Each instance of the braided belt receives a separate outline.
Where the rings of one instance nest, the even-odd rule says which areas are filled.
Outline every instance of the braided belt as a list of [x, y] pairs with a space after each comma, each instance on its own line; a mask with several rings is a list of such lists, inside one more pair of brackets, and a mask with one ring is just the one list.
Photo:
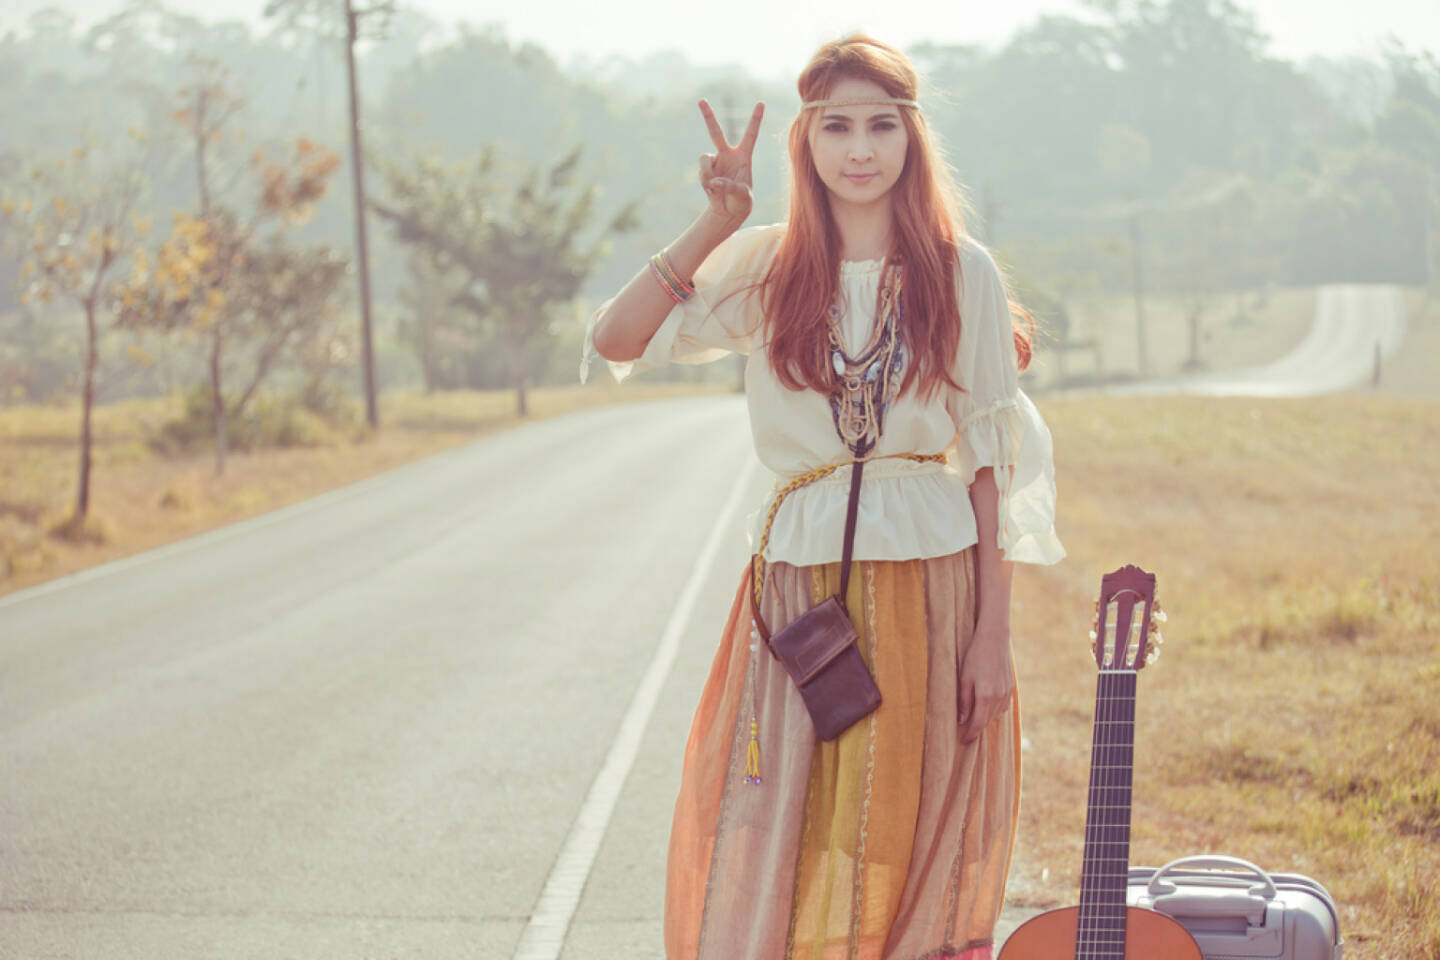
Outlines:
[[832, 474], [842, 467], [880, 459], [901, 458], [917, 462], [947, 462], [944, 452], [931, 454], [905, 453], [885, 455], [841, 462], [817, 468], [794, 478], [777, 492], [769, 509], [758, 546], [752, 560], [752, 588], [754, 599], [754, 609], [758, 612], [761, 600], [765, 561], [763, 557], [774, 519], [783, 500], [792, 492]]

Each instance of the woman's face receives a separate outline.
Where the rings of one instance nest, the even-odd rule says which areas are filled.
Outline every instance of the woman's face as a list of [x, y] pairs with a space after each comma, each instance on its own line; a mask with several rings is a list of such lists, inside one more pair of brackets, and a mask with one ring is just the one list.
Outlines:
[[[816, 109], [819, 117], [811, 122], [809, 141], [817, 172], [828, 189], [831, 202], [864, 206], [884, 198], [898, 179], [905, 163], [909, 135], [900, 115], [901, 107], [891, 104], [852, 104]], [[839, 81], [829, 92], [825, 99], [842, 99], [889, 96], [883, 88], [871, 81], [847, 78]], [[853, 174], [869, 174], [866, 178], [856, 179]]]

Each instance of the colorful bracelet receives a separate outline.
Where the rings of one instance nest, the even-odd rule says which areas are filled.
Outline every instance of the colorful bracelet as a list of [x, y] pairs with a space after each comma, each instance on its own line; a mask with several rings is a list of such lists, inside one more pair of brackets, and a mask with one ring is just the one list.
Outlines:
[[684, 303], [689, 297], [678, 291], [665, 274], [657, 259], [652, 257], [649, 264], [652, 273], [670, 298], [677, 304]]
[[682, 279], [668, 258], [668, 250], [662, 248], [658, 255], [662, 266], [679, 289], [689, 297], [696, 292], [693, 284]]
[[662, 248], [652, 259], [652, 264], [657, 270], [668, 290], [674, 291], [672, 297], [678, 296], [677, 302], [683, 302], [695, 294], [696, 290], [692, 284], [683, 280], [668, 259], [668, 251]]

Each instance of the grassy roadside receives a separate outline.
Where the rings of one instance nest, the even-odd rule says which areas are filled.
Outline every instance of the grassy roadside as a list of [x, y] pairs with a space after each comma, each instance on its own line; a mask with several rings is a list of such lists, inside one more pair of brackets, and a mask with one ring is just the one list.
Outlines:
[[1061, 535], [1071, 555], [1055, 568], [1020, 569], [1014, 623], [1027, 736], [1017, 890], [1020, 905], [1048, 908], [1077, 900], [1095, 678], [1087, 633], [1101, 574], [1129, 561], [1155, 572], [1168, 619], [1163, 656], [1139, 681], [1132, 864], [1157, 865], [1188, 854], [1225, 852], [1275, 870], [1308, 873], [1325, 883], [1341, 906], [1347, 957], [1440, 957], [1440, 598], [1440, 401], [1351, 395], [1307, 400], [1054, 398], [1041, 404], [1056, 439]]
[[[179, 398], [131, 401], [99, 407], [95, 410], [91, 517], [82, 537], [70, 540], [49, 533], [73, 510], [77, 469], [78, 404], [0, 407], [0, 595], [277, 508], [518, 424], [513, 391], [459, 391], [450, 393], [385, 395], [381, 404], [382, 429], [374, 436], [362, 431], [353, 441], [337, 433], [334, 444], [319, 447], [267, 448], [228, 456], [225, 476], [216, 477], [212, 453], [207, 449], [181, 457], [159, 457], [147, 443], [162, 423], [180, 413]], [[691, 384], [633, 383], [621, 387], [606, 380], [596, 385], [537, 389], [530, 393], [530, 420], [610, 403], [643, 401], [724, 389]]]

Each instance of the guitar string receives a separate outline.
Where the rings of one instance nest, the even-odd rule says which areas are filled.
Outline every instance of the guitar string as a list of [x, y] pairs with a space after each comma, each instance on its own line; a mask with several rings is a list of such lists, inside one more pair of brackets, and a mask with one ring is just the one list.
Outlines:
[[[1101, 837], [1120, 843], [1125, 839], [1125, 825], [1129, 817], [1129, 797], [1123, 781], [1123, 771], [1117, 770], [1116, 755], [1130, 730], [1126, 729], [1125, 673], [1114, 673], [1105, 682], [1109, 716], [1111, 722], [1102, 759], [1106, 762], [1100, 778], [1104, 786], [1106, 799], [1119, 799], [1115, 811], [1102, 817]], [[1124, 888], [1115, 889], [1115, 858], [1103, 856], [1104, 850], [1097, 850], [1101, 886], [1099, 901], [1092, 908], [1092, 942], [1098, 949], [1094, 953], [1111, 956], [1116, 953], [1115, 933], [1120, 933], [1120, 947], [1123, 951], [1123, 903], [1117, 904], [1115, 898], [1124, 896]], [[1128, 650], [1129, 628], [1121, 629], [1122, 618], [1117, 604], [1112, 660], [1117, 670], [1127, 670], [1126, 654]], [[1114, 913], [1117, 907], [1122, 911], [1117, 919]], [[1120, 797], [1113, 796], [1118, 789]]]
[[[1091, 871], [1093, 881], [1087, 920], [1087, 956], [1094, 957], [1098, 951], [1100, 908], [1104, 898], [1106, 881], [1099, 864], [1092, 860]], [[1097, 696], [1101, 697], [1101, 712], [1108, 725], [1102, 728], [1096, 757], [1093, 762], [1104, 765], [1109, 758], [1109, 740], [1114, 734], [1114, 703], [1108, 696], [1106, 675], [1101, 674], [1097, 682]], [[1107, 833], [1107, 821], [1113, 814], [1107, 811], [1097, 814], [1097, 825], [1092, 841], [1091, 854], [1093, 859], [1097, 851], [1099, 839]], [[1112, 800], [1107, 788], [1110, 786], [1106, 770], [1100, 767], [1092, 779], [1099, 785], [1100, 795], [1096, 799]], [[1119, 645], [1113, 640], [1110, 644], [1112, 669], [1120, 667], [1116, 654]], [[1118, 635], [1118, 613], [1115, 622], [1107, 625], [1112, 635]]]
[[[1094, 882], [1093, 865], [1089, 862], [1100, 815], [1095, 805], [1098, 799], [1096, 790], [1097, 764], [1102, 746], [1101, 735], [1108, 727], [1101, 726], [1105, 717], [1105, 703], [1103, 699], [1103, 673], [1097, 677], [1095, 716], [1096, 724], [1092, 747], [1089, 797], [1091, 814], [1087, 817], [1087, 827], [1085, 839], [1085, 861], [1082, 865], [1082, 886], [1080, 907], [1077, 916], [1078, 923], [1076, 958], [1082, 958], [1090, 955], [1090, 905], [1094, 895]], [[1102, 670], [1106, 643], [1108, 611], [1103, 605], [1099, 625], [1097, 653]]]
[[[1093, 957], [1093, 912], [1096, 893], [1095, 865], [1091, 861], [1102, 815], [1094, 806], [1098, 799], [1096, 786], [1102, 774], [1098, 766], [1103, 754], [1104, 746], [1103, 736], [1109, 727], [1100, 725], [1109, 719], [1104, 695], [1104, 673], [1097, 677], [1096, 726], [1091, 758], [1090, 797], [1092, 814], [1087, 819], [1087, 832], [1085, 840], [1085, 862], [1082, 868], [1082, 889], [1081, 904], [1078, 914], [1077, 957]], [[1108, 608], [1102, 613], [1098, 652], [1103, 670], [1108, 628]]]
[[[1090, 916], [1095, 890], [1094, 866], [1090, 859], [1101, 813], [1096, 810], [1089, 819], [1095, 821], [1087, 824], [1087, 832], [1085, 842], [1085, 863], [1082, 871], [1083, 883], [1077, 935], [1077, 958], [1091, 956], [1091, 923]], [[1090, 800], [1093, 806], [1099, 799], [1096, 788], [1097, 767], [1103, 744], [1101, 737], [1108, 727], [1099, 726], [1106, 717], [1106, 706], [1103, 697], [1103, 675], [1097, 676], [1096, 729], [1091, 759]], [[1105, 625], [1102, 621], [1100, 639], [1100, 655], [1103, 662], [1105, 637]]]
[[[1115, 887], [1114, 880], [1128, 881], [1128, 826], [1132, 778], [1125, 773], [1133, 770], [1134, 683], [1139, 659], [1129, 660], [1130, 636], [1136, 625], [1135, 606], [1140, 606], [1141, 639], [1147, 603], [1142, 599], [1131, 606], [1128, 629], [1120, 631], [1118, 611], [1114, 621], [1104, 615], [1101, 640], [1109, 639], [1113, 668], [1105, 671], [1101, 646], [1101, 673], [1097, 680], [1096, 733], [1092, 750], [1091, 807], [1094, 815], [1088, 819], [1086, 841], [1088, 868], [1081, 876], [1092, 880], [1083, 891], [1077, 936], [1077, 957], [1107, 954], [1123, 956], [1125, 921], [1125, 901], [1109, 902], [1125, 895], [1126, 885]], [[1098, 804], [1097, 788], [1108, 800], [1110, 791], [1121, 790], [1124, 804]], [[1105, 853], [1108, 846], [1120, 846], [1121, 857]], [[1127, 724], [1130, 737], [1127, 745], [1125, 732], [1112, 729]], [[1119, 872], [1109, 865], [1123, 861], [1127, 869]], [[1107, 915], [1102, 907], [1112, 910], [1119, 906], [1118, 916]], [[1121, 811], [1121, 816], [1103, 812], [1110, 810]]]
[[[1096, 953], [1102, 955], [1113, 953], [1113, 946], [1102, 941], [1108, 921], [1113, 920], [1113, 863], [1101, 857], [1099, 875], [1101, 879], [1100, 901], [1095, 905], [1092, 938], [1097, 947]], [[1112, 675], [1106, 682], [1107, 694], [1111, 694], [1109, 708], [1112, 721], [1123, 718], [1123, 704], [1113, 697], [1114, 688], [1119, 675]], [[1124, 668], [1124, 639], [1121, 634], [1120, 619], [1117, 612], [1116, 635], [1114, 660], [1116, 668]], [[1115, 740], [1123, 738], [1123, 728], [1112, 725], [1102, 760], [1113, 760]], [[1105, 786], [1105, 798], [1112, 799], [1117, 785], [1113, 773], [1108, 767], [1101, 772], [1101, 779]], [[1117, 814], [1124, 816], [1126, 811], [1116, 811], [1104, 817], [1105, 824], [1101, 836], [1107, 838], [1116, 835], [1111, 821], [1118, 820]]]
[[[1091, 879], [1090, 890], [1082, 912], [1081, 956], [1093, 958], [1109, 952], [1101, 943], [1105, 929], [1105, 909], [1109, 885], [1101, 843], [1111, 835], [1110, 824], [1114, 814], [1108, 804], [1096, 810], [1093, 829], [1088, 838], [1088, 874]], [[1113, 681], [1103, 673], [1097, 680], [1098, 715], [1104, 725], [1097, 729], [1096, 746], [1092, 758], [1095, 801], [1116, 799], [1110, 793], [1114, 784], [1110, 771], [1115, 728], [1117, 703], [1112, 694]], [[1114, 636], [1118, 637], [1118, 623]]]
[[[1107, 919], [1113, 924], [1111, 936], [1110, 953], [1123, 950], [1125, 923], [1125, 871], [1119, 868], [1120, 859], [1112, 857], [1110, 861], [1110, 876], [1108, 882], [1113, 888], [1108, 909], [1116, 913]], [[1119, 812], [1124, 821], [1117, 822], [1111, 834], [1123, 855], [1124, 864], [1128, 865], [1128, 825], [1130, 817], [1130, 791], [1123, 764], [1114, 762], [1109, 776], [1124, 800], [1124, 810]], [[1116, 674], [1111, 685], [1121, 687], [1121, 695], [1114, 706], [1123, 722], [1130, 719], [1133, 702], [1133, 674]], [[1125, 741], [1133, 742], [1133, 726], [1125, 726], [1115, 730], [1119, 735], [1111, 747], [1111, 761], [1122, 760]], [[1127, 650], [1129, 636], [1127, 631], [1125, 639]], [[1118, 948], [1114, 941], [1117, 934], [1119, 939]]]

